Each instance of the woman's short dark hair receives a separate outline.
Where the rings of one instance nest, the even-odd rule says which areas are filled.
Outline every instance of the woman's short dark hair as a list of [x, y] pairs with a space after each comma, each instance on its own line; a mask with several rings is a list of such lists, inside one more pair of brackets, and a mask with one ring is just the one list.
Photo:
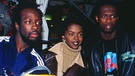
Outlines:
[[81, 26], [83, 30], [84, 23], [83, 25], [83, 20], [82, 20], [78, 17], [71, 16], [67, 18], [63, 21], [63, 22], [60, 28], [61, 34], [60, 33], [61, 36], [64, 35], [64, 34], [68, 27], [72, 24], [77, 24]]

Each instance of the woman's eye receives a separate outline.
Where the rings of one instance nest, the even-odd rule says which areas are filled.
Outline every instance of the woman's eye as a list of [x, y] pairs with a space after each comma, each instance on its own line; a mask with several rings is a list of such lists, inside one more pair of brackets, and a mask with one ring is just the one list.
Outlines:
[[70, 34], [67, 35], [72, 36], [74, 35], [70, 33]]
[[78, 35], [82, 37], [84, 35], [82, 33]]

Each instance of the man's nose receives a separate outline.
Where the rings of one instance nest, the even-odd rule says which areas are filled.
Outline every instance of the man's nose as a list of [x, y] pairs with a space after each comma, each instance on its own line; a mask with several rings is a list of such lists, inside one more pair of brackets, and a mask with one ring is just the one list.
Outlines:
[[111, 20], [111, 18], [109, 17], [107, 17], [107, 22], [110, 22]]
[[36, 22], [33, 22], [32, 27], [33, 29], [37, 29], [38, 25], [37, 26]]

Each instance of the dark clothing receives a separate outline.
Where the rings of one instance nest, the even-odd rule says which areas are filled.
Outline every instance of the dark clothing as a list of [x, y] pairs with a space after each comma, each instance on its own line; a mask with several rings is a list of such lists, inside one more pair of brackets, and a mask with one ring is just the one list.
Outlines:
[[[113, 45], [114, 43], [112, 45], [114, 46], [109, 46], [108, 44], [108, 47], [115, 47], [114, 50], [115, 50], [114, 53], [116, 53], [117, 57], [117, 63], [118, 67], [116, 71], [115, 70], [115, 74], [118, 74], [113, 76], [135, 76], [135, 59], [134, 61], [135, 55], [135, 42], [134, 37], [130, 36], [126, 33], [127, 34], [123, 34], [119, 32], [116, 37], [115, 40], [117, 41], [117, 45]], [[83, 51], [89, 62], [89, 76], [106, 76], [105, 73], [104, 68], [105, 70], [104, 65], [104, 60], [105, 52], [104, 54], [106, 47], [107, 49], [107, 44], [105, 49], [103, 46], [103, 44], [106, 42], [102, 39], [101, 39], [100, 35], [96, 34], [94, 35], [96, 36], [93, 36], [87, 39], [86, 40], [83, 44]], [[112, 48], [111, 51], [113, 50]]]
[[[46, 52], [42, 53], [44, 55], [42, 55], [47, 67], [51, 70], [52, 73], [56, 75], [57, 71], [58, 66], [57, 68], [57, 66], [58, 64], [55, 56], [56, 54], [50, 51], [44, 51]], [[77, 64], [74, 64], [72, 67], [68, 68], [66, 72], [65, 72], [63, 76], [88, 76], [87, 73], [86, 69]], [[86, 64], [85, 61], [84, 64]], [[86, 67], [86, 66], [85, 65], [85, 67]]]
[[0, 76], [4, 67], [6, 71], [8, 70], [12, 71], [10, 72], [16, 76], [20, 76], [21, 73], [26, 71], [36, 66], [40, 66], [38, 65], [44, 66], [44, 63], [42, 59], [39, 54], [38, 54], [34, 48], [30, 47], [27, 48], [22, 51], [23, 52], [18, 53], [16, 45], [15, 37], [8, 37], [10, 38], [6, 37], [8, 38], [0, 42]]

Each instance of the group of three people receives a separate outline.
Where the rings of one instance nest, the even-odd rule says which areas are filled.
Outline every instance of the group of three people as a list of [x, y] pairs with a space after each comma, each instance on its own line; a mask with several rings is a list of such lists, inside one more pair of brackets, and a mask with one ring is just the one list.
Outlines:
[[118, 22], [117, 22], [119, 18], [116, 6], [111, 2], [106, 1], [108, 2], [102, 2], [100, 6], [99, 5], [96, 12], [95, 18], [98, 24], [97, 32], [95, 32], [94, 36], [89, 37], [85, 40], [83, 39], [84, 35], [83, 24], [78, 17], [78, 19], [76, 19], [72, 18], [68, 20], [65, 20], [62, 36], [63, 41], [56, 44], [47, 51], [46, 51], [40, 55], [36, 49], [32, 47], [39, 44], [37, 44], [40, 39], [41, 33], [42, 17], [42, 13], [38, 8], [37, 10], [37, 5], [32, 3], [31, 4], [27, 3], [22, 5], [21, 4], [17, 6], [13, 16], [14, 18], [16, 30], [16, 35], [13, 37], [9, 38], [9, 40], [3, 40], [0, 44], [0, 69], [4, 69], [3, 68], [11, 70], [13, 75], [18, 76], [32, 68], [38, 66], [46, 66], [50, 69], [51, 73], [57, 76], [111, 76], [133, 76], [135, 75], [134, 70], [135, 70], [134, 63], [134, 57], [135, 51], [134, 41], [133, 37], [128, 35], [128, 34], [121, 31], [120, 30]]

